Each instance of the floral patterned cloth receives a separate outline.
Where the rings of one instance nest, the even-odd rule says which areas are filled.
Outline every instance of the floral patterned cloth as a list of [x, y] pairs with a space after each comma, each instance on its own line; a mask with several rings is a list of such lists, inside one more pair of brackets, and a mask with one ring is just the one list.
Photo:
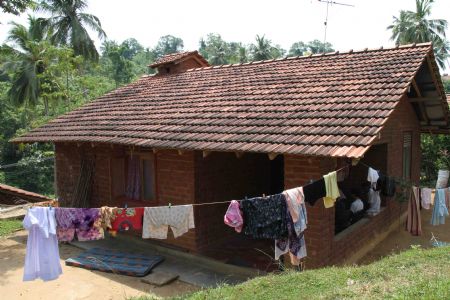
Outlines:
[[116, 207], [110, 207], [104, 206], [100, 208], [101, 220], [101, 225], [104, 230], [113, 228], [112, 227], [112, 222], [116, 217], [116, 212], [118, 208]]
[[244, 200], [241, 203], [241, 208], [243, 213], [244, 225], [244, 234], [252, 236], [253, 238], [262, 239], [280, 239], [288, 236], [286, 212], [287, 212], [287, 207], [284, 195], [282, 194], [278, 194], [270, 196], [264, 198], [260, 197]]
[[115, 213], [115, 220], [111, 223], [112, 227], [112, 230], [119, 231], [125, 231], [130, 229], [137, 230], [141, 230], [143, 225], [143, 221], [144, 209], [143, 207], [137, 208], [118, 208]]
[[101, 226], [101, 216], [99, 208], [55, 208], [55, 213], [57, 225], [57, 236], [59, 241], [66, 241], [68, 242], [73, 240], [76, 232], [78, 240], [81, 241], [96, 240], [104, 238], [104, 232]]
[[[306, 257], [306, 246], [304, 236], [304, 229], [306, 229], [306, 225], [299, 233], [297, 233], [294, 222], [292, 218], [288, 208], [286, 215], [287, 220], [288, 237], [283, 239], [275, 240], [275, 259], [278, 260], [281, 255], [288, 253], [290, 254], [291, 263], [298, 266], [301, 258]], [[306, 215], [300, 215], [301, 222], [307, 224]]]

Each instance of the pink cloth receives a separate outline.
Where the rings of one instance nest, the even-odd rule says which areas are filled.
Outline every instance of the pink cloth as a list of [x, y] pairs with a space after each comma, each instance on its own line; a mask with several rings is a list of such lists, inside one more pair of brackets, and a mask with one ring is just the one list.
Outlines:
[[243, 226], [243, 222], [242, 211], [241, 213], [239, 202], [235, 200], [232, 200], [228, 208], [224, 217], [224, 223], [229, 226], [235, 228], [235, 231], [239, 233], [241, 232]]
[[305, 203], [304, 202], [304, 198], [303, 189], [304, 188], [300, 187], [299, 188], [295, 188], [287, 190], [283, 192], [284, 196], [285, 196], [287, 205], [293, 221], [295, 223], [297, 222], [299, 218], [300, 206]]

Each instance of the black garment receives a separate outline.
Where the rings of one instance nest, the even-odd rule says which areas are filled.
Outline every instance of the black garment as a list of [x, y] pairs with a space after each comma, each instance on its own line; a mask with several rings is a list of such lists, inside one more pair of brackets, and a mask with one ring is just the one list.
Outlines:
[[352, 213], [349, 209], [346, 208], [346, 204], [344, 199], [336, 201], [335, 206], [335, 233], [337, 233], [343, 230], [349, 226], [351, 221]]
[[312, 207], [314, 205], [317, 200], [326, 196], [326, 191], [325, 182], [323, 178], [321, 179], [316, 181], [303, 187], [304, 196], [305, 198], [305, 202], [309, 203]]
[[395, 195], [396, 189], [396, 185], [394, 177], [386, 176], [380, 172], [379, 173], [379, 178], [377, 182], [377, 190], [380, 190], [382, 195], [388, 197], [392, 197]]
[[243, 214], [244, 223], [243, 230], [244, 234], [249, 235], [257, 239], [280, 239], [288, 236], [287, 221], [286, 213], [287, 209], [285, 198], [283, 194], [277, 194], [264, 198], [258, 197], [241, 201], [241, 207]]

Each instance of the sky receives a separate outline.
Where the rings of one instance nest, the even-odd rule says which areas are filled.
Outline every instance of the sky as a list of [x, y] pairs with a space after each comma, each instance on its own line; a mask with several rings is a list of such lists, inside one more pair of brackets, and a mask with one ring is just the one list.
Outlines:
[[[161, 36], [169, 34], [182, 38], [184, 42], [185, 50], [193, 50], [198, 48], [200, 38], [212, 32], [220, 34], [224, 40], [240, 42], [247, 44], [254, 42], [256, 34], [263, 34], [273, 42], [288, 50], [293, 43], [299, 41], [324, 40], [324, 23], [327, 5], [316, 0], [281, 0], [275, 1], [257, 0], [229, 0], [225, 1], [207, 0], [166, 0], [162, 1], [146, 0], [87, 0], [88, 6], [86, 12], [96, 15], [101, 21], [108, 38], [119, 42], [132, 37], [136, 39], [145, 47], [153, 47]], [[327, 41], [331, 43], [336, 50], [345, 51], [352, 49], [377, 48], [381, 46], [392, 46], [393, 42], [389, 40], [390, 32], [385, 28], [392, 23], [393, 16], [399, 14], [400, 9], [415, 10], [415, 0], [334, 0], [338, 2], [355, 5], [352, 7], [334, 4], [329, 6]], [[19, 17], [0, 13], [0, 43], [5, 40], [10, 27], [9, 20], [26, 24], [26, 14]], [[450, 19], [450, 0], [435, 0], [432, 17]], [[98, 47], [101, 41], [96, 41]]]

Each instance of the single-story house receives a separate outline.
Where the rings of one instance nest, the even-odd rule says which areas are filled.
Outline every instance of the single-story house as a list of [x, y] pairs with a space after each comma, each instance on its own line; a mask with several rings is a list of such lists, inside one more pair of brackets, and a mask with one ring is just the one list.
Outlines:
[[47, 201], [51, 201], [51, 199], [43, 195], [28, 191], [18, 188], [4, 184], [0, 184], [0, 205], [3, 204], [7, 205], [24, 204], [28, 202], [34, 203], [39, 202]]
[[[331, 53], [211, 67], [197, 51], [167, 55], [152, 65], [158, 72], [117, 89], [14, 140], [17, 143], [48, 142], [55, 144], [57, 195], [62, 206], [72, 203], [77, 183], [87, 168], [81, 166], [88, 161], [92, 169], [89, 202], [91, 206], [151, 206], [214, 202], [278, 193], [289, 188], [301, 186], [349, 163], [354, 163], [348, 182], [359, 185], [367, 179], [367, 168], [361, 162], [391, 175], [418, 183], [421, 157], [420, 133], [449, 133], [449, 109], [431, 44], [426, 43], [379, 49]], [[308, 227], [305, 233], [308, 253], [306, 265], [310, 268], [351, 261], [360, 256], [398, 224], [406, 206], [392, 198], [382, 199], [382, 211], [374, 217], [364, 219], [335, 235], [335, 208], [326, 209], [321, 201], [308, 208]], [[222, 221], [228, 204], [195, 206], [196, 227], [181, 237], [163, 241], [166, 245], [194, 253], [209, 255], [238, 235]], [[131, 199], [127, 194], [136, 171], [138, 167], [138, 193]], [[250, 239], [248, 253], [255, 250]], [[267, 241], [268, 248], [273, 247], [273, 241]]]

